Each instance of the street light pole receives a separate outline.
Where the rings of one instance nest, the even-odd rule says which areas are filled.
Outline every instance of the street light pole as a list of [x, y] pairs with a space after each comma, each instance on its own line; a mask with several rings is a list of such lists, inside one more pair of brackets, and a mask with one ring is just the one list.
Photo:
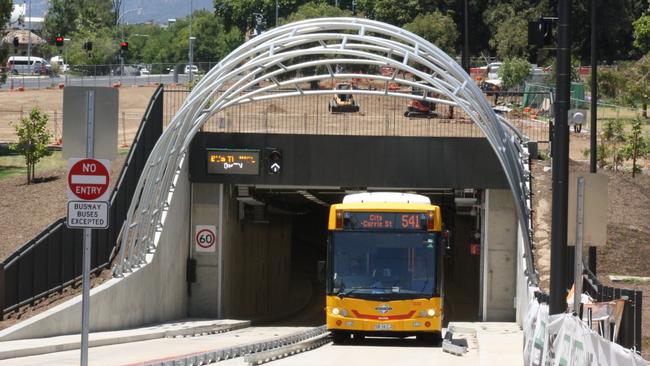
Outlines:
[[[597, 16], [596, 0], [592, 0], [591, 3], [591, 114], [590, 137], [590, 173], [597, 173], [597, 100], [598, 96], [597, 91], [597, 43], [596, 39], [597, 35], [596, 14]], [[596, 247], [589, 246], [589, 269], [596, 275], [597, 257]]]
[[32, 23], [31, 10], [31, 0], [29, 0], [28, 16], [29, 20], [28, 31], [28, 65], [29, 75], [33, 74], [33, 66], [31, 62], [31, 42], [32, 26], [31, 21]]
[[468, 0], [464, 0], [464, 32], [463, 30], [464, 40], [462, 56], [462, 66], [468, 74], [470, 73], [469, 50], [469, 21]]
[[[143, 9], [141, 8], [134, 8], [124, 12], [120, 15], [118, 17], [116, 23], [120, 26], [121, 34], [121, 41], [124, 41], [124, 28], [123, 24], [120, 24], [120, 21], [125, 15], [135, 11], [140, 11]], [[124, 68], [124, 57], [123, 52], [120, 48], [120, 83], [122, 83], [122, 80]]]
[[571, 51], [570, 18], [571, 0], [559, 0], [558, 5], [558, 17], [557, 77], [556, 84], [557, 98], [555, 104], [555, 117], [553, 143], [552, 178], [552, 213], [550, 295], [549, 307], [550, 315], [564, 313], [566, 309], [566, 294], [568, 286], [567, 273], [568, 190], [568, 169], [569, 147], [568, 114], [570, 99], [570, 55]]
[[190, 0], [190, 15], [189, 20], [190, 18], [189, 27], [189, 66], [190, 64], [189, 71], [189, 81], [192, 82], [193, 76], [193, 47], [192, 26], [192, 22], [193, 4], [193, 0]]
[[279, 0], [275, 0], [275, 24], [276, 28], [278, 26], [279, 8]]

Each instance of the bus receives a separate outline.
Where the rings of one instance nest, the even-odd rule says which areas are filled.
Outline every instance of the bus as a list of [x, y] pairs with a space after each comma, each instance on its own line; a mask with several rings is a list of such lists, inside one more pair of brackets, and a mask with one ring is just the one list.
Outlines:
[[429, 198], [421, 195], [389, 192], [375, 192], [346, 195], [342, 203], [331, 205], [328, 223], [328, 241], [326, 270], [326, 326], [332, 335], [334, 343], [341, 343], [352, 338], [356, 340], [371, 336], [400, 337], [416, 336], [419, 340], [435, 344], [440, 344], [443, 315], [442, 281], [440, 268], [442, 255], [449, 232], [442, 230], [440, 207], [431, 204]]

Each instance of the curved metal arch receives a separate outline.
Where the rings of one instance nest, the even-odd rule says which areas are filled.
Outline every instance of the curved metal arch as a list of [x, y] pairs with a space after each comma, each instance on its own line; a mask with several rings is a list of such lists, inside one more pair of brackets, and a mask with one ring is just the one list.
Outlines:
[[[322, 94], [334, 94], [334, 90], [303, 90], [299, 83], [325, 79], [358, 77], [384, 81], [385, 90], [349, 90], [350, 94], [365, 94], [414, 98], [409, 94], [390, 92], [387, 86], [389, 82], [408, 87], [415, 87], [441, 95], [436, 99], [424, 93], [421, 99], [460, 107], [481, 130], [493, 148], [503, 168], [515, 199], [519, 223], [525, 241], [527, 270], [531, 283], [537, 284], [537, 277], [532, 264], [529, 175], [525, 162], [528, 158], [524, 137], [517, 131], [500, 120], [485, 97], [457, 62], [442, 51], [422, 38], [395, 26], [371, 20], [354, 18], [321, 18], [292, 23], [269, 31], [243, 44], [224, 59], [200, 80], [176, 114], [152, 151], [139, 181], [121, 233], [119, 260], [114, 272], [116, 276], [148, 262], [146, 254], [155, 250], [179, 172], [193, 137], [211, 116], [231, 106], [270, 99]], [[371, 66], [389, 66], [394, 70], [393, 75], [344, 73], [332, 69], [335, 64], [353, 64]], [[298, 77], [293, 73], [317, 67], [324, 66], [327, 72]], [[254, 90], [250, 88], [264, 81], [270, 81], [269, 85]], [[399, 76], [400, 72], [413, 75], [414, 81]], [[302, 60], [310, 56], [323, 56], [313, 60]], [[282, 89], [293, 85], [292, 91]]]

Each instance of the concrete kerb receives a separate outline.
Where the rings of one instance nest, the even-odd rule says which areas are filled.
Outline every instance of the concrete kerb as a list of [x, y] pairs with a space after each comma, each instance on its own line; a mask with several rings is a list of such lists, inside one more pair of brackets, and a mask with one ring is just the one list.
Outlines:
[[[181, 322], [167, 323], [149, 327], [118, 331], [90, 333], [89, 347], [96, 347], [128, 343], [162, 338], [183, 337], [222, 333], [249, 327], [251, 321], [233, 320], [218, 320], [196, 321], [189, 320]], [[47, 338], [29, 339], [1, 342], [2, 350], [0, 350], [0, 360], [21, 357], [23, 357], [80, 349], [80, 339], [79, 334]]]
[[327, 333], [325, 325], [318, 327], [293, 333], [277, 339], [265, 340], [224, 348], [201, 352], [176, 356], [158, 360], [153, 360], [131, 365], [134, 366], [156, 366], [179, 365], [204, 365], [266, 351], [276, 350], [276, 349], [293, 345], [318, 336], [319, 341], [325, 342], [326, 337], [319, 337]]

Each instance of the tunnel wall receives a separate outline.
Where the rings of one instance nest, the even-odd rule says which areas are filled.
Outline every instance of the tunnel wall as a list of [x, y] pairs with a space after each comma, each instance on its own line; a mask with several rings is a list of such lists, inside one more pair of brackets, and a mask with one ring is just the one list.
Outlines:
[[[157, 244], [155, 254], [148, 254], [148, 264], [120, 278], [113, 278], [91, 290], [90, 313], [90, 332], [125, 329], [172, 320], [187, 318], [186, 273], [190, 201], [190, 186], [187, 176], [187, 164], [183, 165], [167, 215], [164, 227]], [[0, 332], [0, 341], [30, 338], [38, 338], [80, 333], [81, 323], [81, 297], [80, 295]]]
[[291, 272], [291, 218], [287, 216], [268, 214], [269, 223], [253, 223], [250, 212], [240, 220], [240, 204], [236, 199], [236, 191], [233, 185], [224, 185], [223, 204], [223, 239], [222, 243], [223, 271], [222, 297], [223, 317], [258, 320], [273, 314], [283, 313], [288, 298]]
[[482, 234], [482, 283], [482, 313], [483, 321], [515, 321], [516, 312], [515, 303], [517, 280], [517, 262], [518, 224], [515, 205], [512, 194], [509, 190], [500, 190], [490, 189], [485, 191], [483, 198], [484, 209]]
[[221, 225], [221, 195], [223, 186], [219, 184], [209, 184], [193, 183], [192, 188], [192, 200], [190, 238], [190, 254], [196, 262], [196, 281], [190, 285], [189, 312], [189, 317], [213, 318], [220, 317], [221, 313], [220, 294], [220, 285], [222, 280], [221, 263], [221, 236], [218, 234], [214, 252], [198, 252], [194, 243], [195, 225], [213, 225], [219, 233]]
[[[193, 182], [216, 183], [304, 186], [434, 188], [485, 188], [510, 189], [503, 170], [488, 140], [484, 138], [365, 136], [214, 133], [203, 132], [196, 135], [191, 145], [190, 156], [190, 178]], [[259, 149], [262, 153], [260, 157], [260, 173], [256, 175], [225, 174], [211, 175], [207, 173], [207, 148]], [[268, 162], [263, 152], [270, 148], [280, 149], [282, 153], [282, 172], [278, 174], [267, 174]]]

